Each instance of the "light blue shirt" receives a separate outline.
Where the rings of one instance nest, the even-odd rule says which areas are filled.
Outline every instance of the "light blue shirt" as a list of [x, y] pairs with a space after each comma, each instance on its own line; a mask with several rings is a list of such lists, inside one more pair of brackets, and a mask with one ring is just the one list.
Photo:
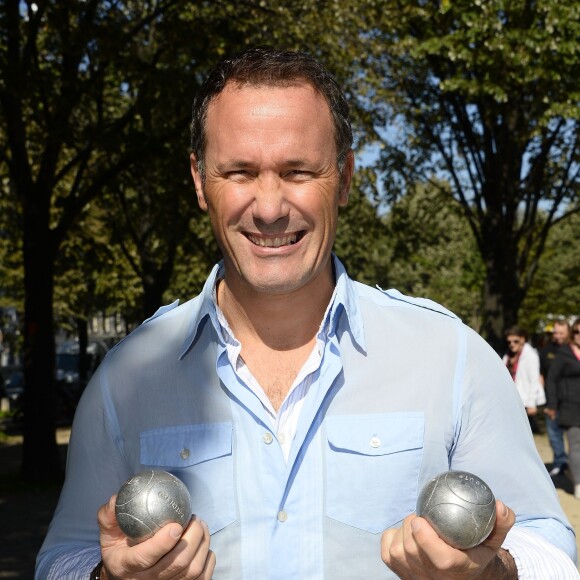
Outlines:
[[575, 536], [560, 506], [552, 482], [536, 450], [523, 407], [506, 367], [484, 340], [441, 306], [427, 300], [408, 298], [395, 291], [380, 291], [350, 280], [339, 261], [335, 260], [337, 286], [328, 316], [329, 329], [321, 359], [305, 398], [287, 461], [264, 406], [235, 371], [229, 361], [212, 298], [218, 267], [214, 268], [201, 294], [183, 305], [166, 307], [111, 350], [87, 387], [76, 414], [70, 442], [66, 481], [54, 518], [37, 561], [37, 578], [85, 578], [99, 559], [97, 510], [130, 476], [146, 468], [166, 469], [181, 478], [190, 489], [195, 513], [208, 524], [216, 560], [215, 579], [377, 579], [397, 577], [381, 562], [380, 534], [414, 512], [418, 493], [427, 480], [450, 468], [478, 474], [517, 515], [516, 528], [534, 533], [576, 559]]

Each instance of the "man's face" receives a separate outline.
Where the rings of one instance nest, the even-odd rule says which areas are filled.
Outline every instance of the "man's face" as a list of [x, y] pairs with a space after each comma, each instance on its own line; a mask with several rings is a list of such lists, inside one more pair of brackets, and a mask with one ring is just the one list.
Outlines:
[[525, 341], [524, 337], [522, 337], [515, 335], [508, 335], [506, 340], [507, 340], [508, 349], [512, 354], [516, 354], [520, 352], [523, 348]]
[[569, 335], [568, 329], [567, 325], [558, 324], [554, 324], [552, 339], [555, 343], [560, 345], [564, 344], [568, 341]]
[[331, 113], [325, 100], [309, 84], [287, 87], [238, 87], [230, 85], [209, 105], [206, 124], [205, 183], [201, 178], [192, 155], [192, 174], [195, 182], [200, 208], [209, 211], [214, 233], [224, 256], [227, 284], [256, 292], [284, 294], [312, 285], [324, 273], [330, 273], [330, 253], [336, 234], [338, 207], [346, 204], [354, 163], [351, 153], [347, 158], [342, 181], [336, 162], [337, 154]]

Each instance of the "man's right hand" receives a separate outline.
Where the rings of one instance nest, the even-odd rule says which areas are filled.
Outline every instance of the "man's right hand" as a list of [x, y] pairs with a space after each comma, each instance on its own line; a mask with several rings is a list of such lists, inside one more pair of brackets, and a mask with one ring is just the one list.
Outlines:
[[211, 580], [215, 565], [215, 555], [210, 549], [210, 535], [206, 523], [194, 517], [184, 532], [179, 524], [169, 524], [160, 529], [154, 536], [137, 545], [131, 545], [127, 537], [118, 526], [115, 514], [115, 495], [98, 510], [101, 551], [103, 563], [101, 580], [187, 579]]

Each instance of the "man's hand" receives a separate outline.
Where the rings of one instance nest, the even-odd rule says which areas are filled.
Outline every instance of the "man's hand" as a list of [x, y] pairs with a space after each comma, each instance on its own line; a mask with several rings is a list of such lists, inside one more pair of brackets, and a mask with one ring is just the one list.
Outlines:
[[496, 523], [489, 537], [480, 545], [463, 551], [454, 548], [445, 543], [426, 520], [413, 514], [404, 519], [402, 528], [388, 530], [383, 533], [381, 545], [382, 560], [402, 579], [466, 579], [477, 578], [494, 580], [507, 579], [517, 579], [517, 570], [511, 556], [500, 548], [509, 530], [515, 523], [515, 513], [501, 502], [496, 499]]
[[544, 412], [551, 420], [555, 420], [557, 416], [557, 410], [555, 409], [547, 408], [547, 406], [544, 410]]
[[201, 520], [194, 518], [184, 532], [179, 524], [169, 524], [160, 529], [153, 537], [137, 545], [132, 545], [120, 529], [115, 516], [115, 495], [98, 510], [98, 517], [103, 568], [101, 574], [102, 580], [189, 579], [211, 580], [215, 565], [215, 556], [210, 549], [210, 535], [207, 525]]

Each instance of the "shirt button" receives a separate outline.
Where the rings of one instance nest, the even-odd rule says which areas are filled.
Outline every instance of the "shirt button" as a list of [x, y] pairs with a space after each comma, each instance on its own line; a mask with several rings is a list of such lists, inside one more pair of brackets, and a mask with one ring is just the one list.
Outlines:
[[288, 516], [286, 511], [284, 510], [282, 510], [278, 512], [277, 518], [279, 522], [283, 522], [287, 521]]
[[280, 444], [283, 445], [285, 443], [286, 439], [284, 433], [278, 433], [278, 439]]
[[375, 436], [370, 439], [370, 443], [371, 447], [376, 448], [378, 448], [381, 444], [381, 439], [376, 436]]
[[180, 457], [184, 460], [188, 459], [190, 455], [190, 450], [187, 448], [183, 448], [180, 453]]
[[262, 439], [265, 444], [271, 444], [273, 440], [273, 437], [271, 433], [269, 432], [265, 432], [262, 438]]

